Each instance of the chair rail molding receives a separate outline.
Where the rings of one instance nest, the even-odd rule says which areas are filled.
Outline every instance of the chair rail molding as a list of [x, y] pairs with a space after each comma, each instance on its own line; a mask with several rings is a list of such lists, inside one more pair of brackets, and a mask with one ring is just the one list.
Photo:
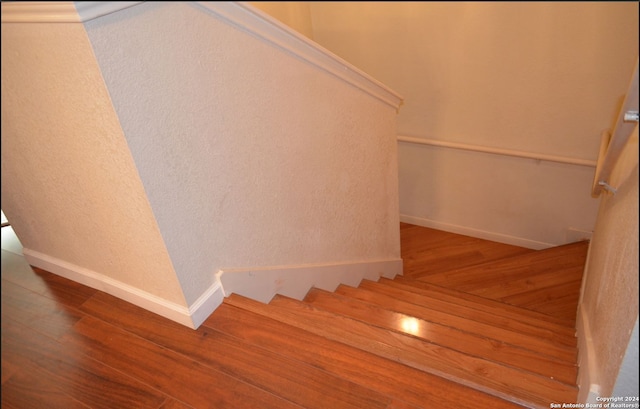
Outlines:
[[443, 141], [434, 139], [422, 138], [400, 135], [396, 138], [401, 142], [454, 149], [486, 153], [530, 159], [582, 166], [592, 167], [596, 167], [596, 161], [591, 160], [544, 154], [490, 147], [460, 143]]

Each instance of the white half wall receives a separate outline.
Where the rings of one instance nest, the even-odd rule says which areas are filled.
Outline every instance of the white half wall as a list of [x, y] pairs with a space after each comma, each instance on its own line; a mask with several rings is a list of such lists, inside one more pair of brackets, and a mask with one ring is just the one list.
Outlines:
[[85, 27], [128, 144], [187, 301], [191, 304], [212, 284], [211, 272], [223, 269], [265, 271], [276, 265], [303, 275], [302, 265], [351, 265], [355, 276], [359, 274], [358, 263], [400, 259], [396, 128], [396, 117], [401, 98], [388, 88], [281, 23], [246, 4], [227, 2], [147, 2], [85, 22]]

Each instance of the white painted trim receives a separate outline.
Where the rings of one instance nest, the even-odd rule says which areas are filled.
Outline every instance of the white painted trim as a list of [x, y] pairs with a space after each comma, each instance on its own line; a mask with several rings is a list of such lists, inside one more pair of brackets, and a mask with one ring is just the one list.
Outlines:
[[[225, 23], [241, 30], [270, 45], [296, 57], [334, 76], [398, 110], [402, 101], [401, 96], [380, 82], [276, 19], [245, 2], [192, 2]], [[142, 4], [145, 2], [2, 2], [2, 22], [24, 23], [29, 22], [54, 22], [83, 23], [131, 7]]]
[[638, 396], [638, 388], [639, 382], [638, 375], [640, 370], [638, 361], [639, 357], [639, 342], [638, 315], [631, 333], [630, 337], [623, 360], [620, 366], [613, 389], [612, 396]]
[[2, 23], [83, 23], [142, 3], [144, 2], [95, 2], [91, 1], [83, 2], [30, 2], [2, 2]]
[[600, 394], [600, 387], [597, 378], [597, 362], [593, 343], [593, 339], [589, 323], [588, 314], [581, 303], [578, 310], [576, 326], [577, 330], [578, 348], [578, 369], [577, 384], [579, 391], [577, 403], [600, 403], [595, 400]]
[[250, 34], [262, 41], [282, 50], [338, 78], [389, 105], [398, 110], [403, 98], [398, 94], [380, 82], [291, 28], [246, 2], [195, 2], [202, 8], [215, 15], [226, 23]]
[[188, 315], [191, 319], [191, 328], [196, 329], [221, 305], [224, 300], [224, 294], [222, 286], [219, 280], [216, 278], [215, 282], [189, 307]]
[[214, 284], [204, 292], [194, 304], [188, 308], [166, 300], [144, 291], [93, 271], [24, 247], [23, 252], [26, 260], [31, 265], [45, 270], [68, 279], [109, 294], [188, 327], [195, 329], [222, 303], [224, 296], [220, 282], [216, 280]]
[[88, 1], [80, 1], [74, 2], [81, 21], [83, 23], [121, 10], [144, 3], [143, 1], [129, 2], [122, 2], [114, 1], [110, 2]]
[[398, 135], [397, 140], [401, 142], [440, 147], [486, 153], [530, 159], [560, 163], [581, 166], [596, 167], [597, 162], [592, 160], [581, 159], [559, 156], [550, 155], [505, 149], [466, 144], [462, 143], [448, 142], [424, 138], [420, 138]]
[[297, 299], [301, 301], [312, 287], [333, 291], [341, 284], [353, 286], [358, 286], [362, 279], [367, 279], [376, 281], [382, 276], [390, 279], [402, 274], [402, 259], [389, 259], [377, 261], [348, 262], [332, 264], [322, 264], [268, 267], [262, 267], [250, 269], [223, 269], [217, 273], [223, 288], [225, 296], [236, 293], [255, 300], [267, 303], [277, 294]]
[[73, 2], [1, 2], [1, 23], [77, 23], [81, 22]]
[[400, 221], [406, 223], [435, 229], [444, 231], [483, 239], [516, 246], [537, 250], [545, 249], [556, 246], [554, 244], [536, 241], [488, 231], [475, 229], [463, 226], [445, 223], [423, 218], [400, 214]]

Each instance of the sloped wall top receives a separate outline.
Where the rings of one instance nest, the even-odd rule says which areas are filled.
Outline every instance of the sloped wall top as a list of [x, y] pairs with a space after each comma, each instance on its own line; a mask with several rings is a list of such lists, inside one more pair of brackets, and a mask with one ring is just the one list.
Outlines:
[[[289, 53], [345, 81], [398, 110], [402, 100], [401, 96], [380, 82], [267, 14], [245, 2], [194, 2], [199, 6], [236, 26]], [[145, 2], [12, 2], [2, 4], [2, 23], [83, 23]]]

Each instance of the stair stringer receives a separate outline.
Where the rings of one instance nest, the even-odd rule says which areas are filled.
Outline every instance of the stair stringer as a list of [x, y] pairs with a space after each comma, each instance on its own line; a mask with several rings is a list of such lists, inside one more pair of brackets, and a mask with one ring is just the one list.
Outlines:
[[260, 302], [267, 303], [277, 294], [300, 300], [304, 298], [310, 289], [314, 287], [333, 292], [341, 284], [358, 286], [363, 279], [376, 281], [381, 277], [392, 279], [397, 275], [402, 275], [403, 264], [401, 258], [371, 261], [344, 262], [340, 263], [263, 267], [236, 269], [222, 269], [216, 274], [222, 286], [225, 297], [235, 293]]

